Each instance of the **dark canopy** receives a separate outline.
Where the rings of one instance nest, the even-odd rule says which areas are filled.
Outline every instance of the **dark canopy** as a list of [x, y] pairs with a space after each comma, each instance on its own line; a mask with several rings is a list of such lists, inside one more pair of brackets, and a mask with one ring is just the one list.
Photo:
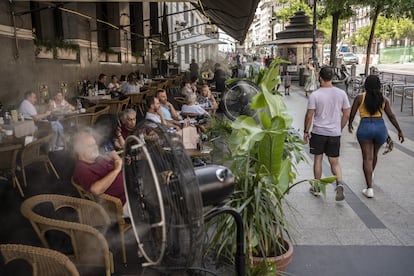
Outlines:
[[216, 25], [230, 36], [242, 43], [246, 36], [247, 32], [254, 17], [257, 6], [260, 0], [227, 0], [223, 1], [213, 0], [201, 0], [203, 7], [193, 3], [193, 4], [202, 14], [204, 10], [206, 16], [212, 21], [210, 22]]

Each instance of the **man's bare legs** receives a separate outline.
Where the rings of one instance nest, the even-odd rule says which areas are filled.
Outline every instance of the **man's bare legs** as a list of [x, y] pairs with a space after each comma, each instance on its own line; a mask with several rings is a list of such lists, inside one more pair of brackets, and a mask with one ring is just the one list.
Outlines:
[[337, 184], [338, 183], [342, 182], [342, 171], [339, 162], [339, 157], [328, 157], [328, 158], [330, 165], [332, 174], [336, 176], [337, 180]]
[[321, 155], [314, 155], [314, 162], [313, 166], [314, 176], [315, 179], [320, 179], [322, 175], [322, 168], [323, 154], [319, 154]]

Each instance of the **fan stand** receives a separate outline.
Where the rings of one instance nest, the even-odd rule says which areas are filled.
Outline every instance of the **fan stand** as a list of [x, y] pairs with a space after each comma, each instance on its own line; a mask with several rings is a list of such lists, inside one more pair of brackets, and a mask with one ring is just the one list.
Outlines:
[[236, 239], [237, 247], [236, 245], [235, 265], [235, 269], [238, 276], [245, 276], [245, 257], [244, 250], [245, 246], [244, 241], [244, 230], [242, 218], [240, 214], [234, 209], [227, 206], [222, 206], [220, 207], [216, 207], [212, 209], [204, 215], [205, 221], [208, 221], [214, 217], [218, 215], [226, 213], [231, 215], [235, 221], [236, 225]]

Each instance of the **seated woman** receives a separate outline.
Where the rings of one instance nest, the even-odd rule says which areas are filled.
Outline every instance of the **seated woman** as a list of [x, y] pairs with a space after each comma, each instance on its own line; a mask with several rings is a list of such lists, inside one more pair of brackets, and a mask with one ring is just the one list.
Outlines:
[[49, 101], [49, 107], [50, 111], [54, 112], [55, 111], [60, 111], [64, 112], [69, 111], [74, 111], [75, 109], [75, 107], [65, 100], [63, 94], [60, 92], [58, 92], [54, 97], [54, 98]]
[[195, 94], [194, 94], [187, 96], [187, 104], [184, 104], [181, 109], [181, 114], [195, 114], [200, 115], [209, 116], [209, 113], [199, 105], [195, 103], [197, 98]]
[[218, 105], [208, 86], [209, 85], [203, 85], [201, 89], [201, 92], [199, 97], [198, 98], [198, 102], [202, 107], [203, 105], [206, 110], [211, 110], [210, 116], [211, 115], [215, 115]]
[[118, 79], [116, 75], [113, 75], [112, 74], [110, 83], [108, 85], [108, 92], [112, 95], [117, 96], [121, 89], [121, 85], [119, 84]]

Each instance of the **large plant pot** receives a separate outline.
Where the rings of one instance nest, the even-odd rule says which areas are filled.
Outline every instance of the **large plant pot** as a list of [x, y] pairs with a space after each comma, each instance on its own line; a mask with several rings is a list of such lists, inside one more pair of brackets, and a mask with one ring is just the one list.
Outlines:
[[[284, 240], [288, 247], [288, 248], [287, 252], [282, 255], [274, 257], [266, 257], [267, 262], [271, 262], [276, 264], [277, 272], [279, 273], [275, 274], [279, 276], [283, 274], [278, 272], [284, 272], [285, 272], [288, 265], [291, 261], [293, 257], [293, 251], [294, 251], [292, 243], [288, 240]], [[254, 265], [258, 265], [264, 262], [264, 258], [260, 257], [254, 257], [253, 255], [252, 260]]]

